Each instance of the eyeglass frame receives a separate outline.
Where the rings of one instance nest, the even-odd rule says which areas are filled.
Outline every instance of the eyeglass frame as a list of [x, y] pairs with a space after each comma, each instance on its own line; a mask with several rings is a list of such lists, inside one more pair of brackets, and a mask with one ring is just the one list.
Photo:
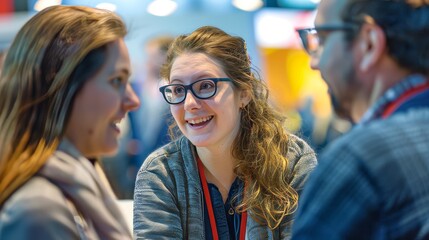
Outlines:
[[[294, 29], [297, 31], [304, 49], [309, 55], [313, 55], [319, 51], [321, 44], [320, 45], [320, 40], [318, 32], [325, 31], [331, 32], [334, 31], [353, 31], [357, 29], [359, 25], [359, 23], [355, 22], [347, 22], [349, 23], [335, 24], [330, 24], [317, 26], [309, 28], [302, 28]], [[314, 31], [316, 36], [318, 40], [318, 45], [316, 49], [315, 50], [311, 50], [310, 51], [307, 37], [309, 33], [313, 34]]]
[[[171, 84], [165, 85], [159, 88], [159, 90], [168, 104], [175, 105], [180, 104], [184, 102], [187, 96], [189, 90], [192, 92], [193, 96], [199, 99], [204, 100], [211, 98], [216, 95], [218, 87], [217, 88], [217, 83], [220, 82], [233, 82], [232, 79], [228, 78], [202, 78], [204, 79], [199, 79], [196, 81], [192, 83], [187, 85], [181, 84]], [[215, 89], [213, 93], [213, 94], [208, 97], [201, 97], [197, 95], [194, 91], [192, 87], [195, 84], [205, 80], [210, 80], [214, 82], [214, 85]], [[183, 100], [179, 102], [175, 103], [170, 102], [167, 98], [165, 94], [165, 90], [167, 87], [171, 87], [172, 86], [181, 86], [185, 89], [185, 94]]]

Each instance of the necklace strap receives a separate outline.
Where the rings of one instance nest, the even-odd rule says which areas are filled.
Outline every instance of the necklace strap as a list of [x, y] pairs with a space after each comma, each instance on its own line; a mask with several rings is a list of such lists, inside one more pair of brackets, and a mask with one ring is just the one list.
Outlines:
[[203, 189], [204, 197], [208, 210], [211, 228], [212, 230], [212, 235], [214, 240], [218, 240], [219, 239], [217, 229], [217, 227], [214, 215], [213, 208], [207, 182], [204, 171], [204, 168], [202, 163], [199, 157], [197, 155], [197, 161], [199, 172], [200, 177]]
[[[197, 162], [199, 173], [200, 179], [202, 184], [204, 199], [205, 199], [208, 210], [209, 217], [212, 234], [214, 240], [219, 240], [218, 232], [217, 230], [217, 226], [213, 209], [210, 193], [205, 175], [204, 170], [204, 168], [202, 162], [198, 156], [197, 157]], [[247, 211], [241, 212], [240, 232], [239, 240], [244, 240], [245, 238], [246, 231], [247, 217]], [[245, 187], [244, 190], [243, 197], [245, 192]]]

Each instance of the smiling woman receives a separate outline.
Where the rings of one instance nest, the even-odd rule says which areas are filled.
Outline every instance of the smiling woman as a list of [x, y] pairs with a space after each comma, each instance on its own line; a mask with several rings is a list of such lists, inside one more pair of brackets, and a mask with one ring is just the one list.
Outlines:
[[169, 84], [160, 88], [175, 120], [172, 129], [173, 142], [156, 151], [146, 159], [137, 176], [134, 200], [134, 231], [136, 239], [245, 239], [286, 239], [290, 237], [291, 226], [300, 193], [308, 175], [316, 164], [316, 158], [312, 149], [301, 139], [284, 131], [284, 116], [268, 105], [268, 91], [264, 83], [253, 73], [244, 40], [239, 37], [232, 36], [215, 27], [201, 27], [190, 34], [177, 37], [170, 48], [161, 75]]
[[86, 7], [64, 6], [55, 6], [43, 10], [30, 19], [20, 30], [7, 53], [0, 79], [0, 140], [0, 239], [132, 239], [127, 224], [115, 202], [115, 198], [97, 161], [98, 157], [115, 153], [118, 147], [119, 123], [129, 111], [138, 107], [139, 102], [128, 82], [130, 63], [128, 52], [123, 39], [126, 34], [126, 28], [122, 20], [111, 12]]

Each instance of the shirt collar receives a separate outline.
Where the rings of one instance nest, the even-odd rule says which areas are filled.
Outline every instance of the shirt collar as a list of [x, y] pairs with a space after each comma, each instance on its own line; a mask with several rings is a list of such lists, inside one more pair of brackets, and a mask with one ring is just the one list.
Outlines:
[[428, 80], [422, 75], [418, 74], [410, 75], [398, 83], [387, 90], [365, 113], [359, 123], [359, 125], [368, 123], [369, 122], [380, 117], [382, 114], [386, 106], [396, 100], [402, 95], [409, 90], [418, 86], [425, 83]]

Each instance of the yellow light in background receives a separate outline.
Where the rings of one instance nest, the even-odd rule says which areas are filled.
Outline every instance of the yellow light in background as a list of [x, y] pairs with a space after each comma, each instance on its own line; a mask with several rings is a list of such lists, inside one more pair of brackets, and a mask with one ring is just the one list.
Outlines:
[[327, 93], [327, 87], [325, 83], [322, 79], [319, 72], [315, 71], [310, 68], [310, 59], [303, 49], [287, 48], [261, 48], [261, 56], [264, 64], [263, 68], [265, 69], [263, 78], [266, 80], [272, 96], [272, 100], [279, 109], [287, 114], [288, 118], [288, 129], [293, 132], [299, 128], [301, 123], [298, 117], [297, 112], [308, 100], [312, 101], [311, 109], [318, 122], [325, 122], [325, 120], [330, 118], [332, 112], [329, 95]]
[[303, 49], [298, 35], [294, 29], [313, 26], [316, 12], [312, 11], [287, 10], [271, 9], [262, 9], [255, 14], [255, 29], [256, 39], [261, 51], [261, 59], [264, 76], [270, 90], [271, 100], [274, 105], [287, 115], [288, 119], [287, 128], [293, 132], [299, 130], [302, 123], [300, 117], [299, 111], [310, 111], [314, 116], [315, 124], [319, 126], [327, 122], [332, 115], [330, 100], [325, 82], [322, 79], [319, 72], [315, 71], [310, 68], [310, 58]]

